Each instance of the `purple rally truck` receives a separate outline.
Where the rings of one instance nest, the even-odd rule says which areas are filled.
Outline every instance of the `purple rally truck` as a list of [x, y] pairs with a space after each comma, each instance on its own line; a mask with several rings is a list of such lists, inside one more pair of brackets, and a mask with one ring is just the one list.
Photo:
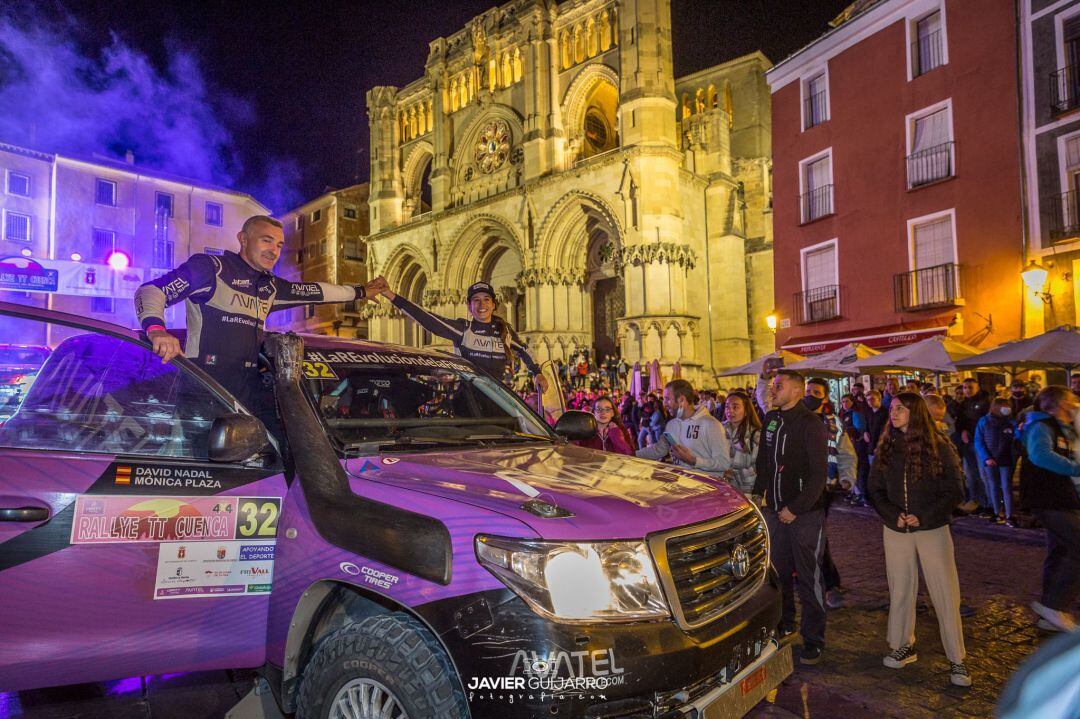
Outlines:
[[574, 446], [596, 429], [590, 414], [566, 412], [553, 428], [498, 382], [456, 355], [355, 340], [268, 334], [264, 360], [267, 406], [245, 408], [183, 357], [164, 365], [139, 334], [106, 323], [0, 302], [0, 342], [30, 342], [54, 348], [0, 433], [0, 692], [153, 674], [258, 667], [279, 712], [305, 718], [530, 719], [541, 717], [739, 718], [791, 672], [790, 648], [775, 639], [780, 599], [761, 513], [725, 482], [683, 469]]

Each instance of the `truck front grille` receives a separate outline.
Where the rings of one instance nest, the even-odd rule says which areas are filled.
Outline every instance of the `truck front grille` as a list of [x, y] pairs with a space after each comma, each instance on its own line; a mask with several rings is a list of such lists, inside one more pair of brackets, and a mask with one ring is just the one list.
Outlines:
[[684, 629], [698, 628], [718, 618], [738, 605], [752, 594], [764, 581], [769, 563], [767, 530], [760, 514], [750, 506], [717, 519], [649, 536], [650, 549], [658, 566], [661, 581], [677, 624]]

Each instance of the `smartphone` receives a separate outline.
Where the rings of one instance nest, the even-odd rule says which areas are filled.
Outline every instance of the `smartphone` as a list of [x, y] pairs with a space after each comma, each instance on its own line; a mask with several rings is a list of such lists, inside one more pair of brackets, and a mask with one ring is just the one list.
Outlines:
[[677, 443], [674, 437], [668, 432], [664, 431], [662, 434], [663, 439], [671, 446], [675, 446]]
[[773, 372], [784, 367], [784, 360], [783, 356], [769, 357], [764, 363], [763, 368], [763, 372], [766, 373]]

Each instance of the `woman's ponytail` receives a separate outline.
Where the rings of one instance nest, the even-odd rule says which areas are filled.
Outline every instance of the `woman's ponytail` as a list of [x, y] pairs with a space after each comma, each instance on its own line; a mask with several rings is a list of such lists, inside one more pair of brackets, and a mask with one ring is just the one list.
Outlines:
[[492, 320], [497, 322], [498, 330], [504, 346], [504, 350], [509, 369], [513, 371], [515, 360], [512, 348], [511, 330], [510, 326], [506, 320], [500, 316], [492, 314]]

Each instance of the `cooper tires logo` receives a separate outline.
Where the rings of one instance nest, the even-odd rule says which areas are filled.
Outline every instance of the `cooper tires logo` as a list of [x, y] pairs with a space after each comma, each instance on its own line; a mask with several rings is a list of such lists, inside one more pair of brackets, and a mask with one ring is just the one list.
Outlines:
[[360, 576], [361, 570], [359, 566], [351, 562], [339, 562], [339, 569], [344, 573], [353, 576]]

